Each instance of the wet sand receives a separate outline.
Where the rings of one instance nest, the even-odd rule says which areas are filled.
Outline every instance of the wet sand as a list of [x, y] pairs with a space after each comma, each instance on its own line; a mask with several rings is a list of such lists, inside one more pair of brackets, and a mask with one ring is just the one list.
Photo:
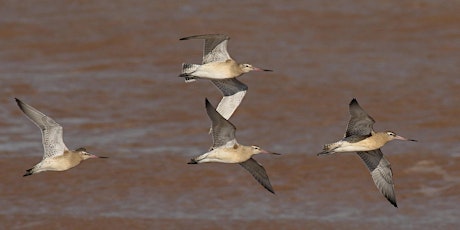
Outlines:
[[[357, 0], [329, 4], [319, 1], [289, 3], [245, 1], [235, 5], [205, 2], [171, 3], [108, 1], [94, 3], [67, 1], [49, 1], [38, 5], [30, 1], [1, 3], [0, 51], [0, 166], [0, 229], [11, 229], [311, 229], [456, 229], [459, 225], [460, 149], [459, 145], [460, 55], [459, 3], [453, 2], [389, 2], [371, 3]], [[276, 71], [272, 73], [250, 73], [239, 78], [249, 86], [249, 91], [231, 120], [237, 127], [237, 138], [241, 144], [255, 144], [283, 156], [255, 156], [266, 169], [277, 195], [268, 193], [241, 166], [216, 164], [186, 165], [188, 159], [206, 151], [212, 142], [207, 132], [210, 122], [203, 107], [206, 96], [216, 105], [221, 96], [211, 83], [204, 81], [186, 84], [178, 76], [182, 62], [197, 63], [201, 61], [202, 41], [178, 41], [180, 37], [202, 33], [225, 33], [230, 36], [229, 51], [236, 60]], [[418, 144], [394, 141], [381, 149], [392, 164], [398, 208], [394, 208], [376, 189], [363, 163], [352, 153], [315, 157], [323, 145], [342, 137], [348, 119], [348, 103], [355, 96], [361, 105], [376, 121], [375, 130], [391, 130], [403, 136], [419, 140]], [[43, 152], [39, 130], [23, 115], [14, 102], [15, 96], [52, 117], [64, 127], [64, 140], [69, 148], [85, 147], [91, 152], [111, 158], [89, 160], [66, 172], [48, 172], [22, 178], [24, 171], [40, 161]]]

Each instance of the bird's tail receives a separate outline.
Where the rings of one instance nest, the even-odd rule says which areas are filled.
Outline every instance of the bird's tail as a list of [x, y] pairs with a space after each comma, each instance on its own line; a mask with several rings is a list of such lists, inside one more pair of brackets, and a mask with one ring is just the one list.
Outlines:
[[330, 154], [334, 153], [334, 150], [340, 146], [340, 142], [334, 142], [336, 143], [327, 144], [323, 146], [323, 151], [317, 154], [317, 156], [321, 155]]
[[185, 78], [185, 82], [191, 82], [195, 81], [195, 78], [190, 74], [197, 70], [200, 65], [196, 64], [191, 64], [183, 63], [182, 66], [182, 70], [180, 75], [179, 76], [179, 77], [183, 77]]
[[24, 177], [32, 175], [34, 172], [33, 173], [33, 168], [29, 168], [31, 169], [26, 170], [26, 173], [22, 176]]
[[198, 164], [198, 161], [194, 160], [196, 159], [191, 159], [190, 162], [186, 163], [189, 164]]

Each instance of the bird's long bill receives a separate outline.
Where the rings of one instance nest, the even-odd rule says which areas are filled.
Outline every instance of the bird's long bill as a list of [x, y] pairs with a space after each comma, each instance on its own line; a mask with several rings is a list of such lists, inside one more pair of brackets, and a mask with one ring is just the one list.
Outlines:
[[406, 141], [410, 141], [417, 142], [417, 140], [411, 139], [406, 138], [398, 135], [396, 135], [394, 139], [402, 140]]
[[266, 71], [271, 72], [274, 70], [265, 69], [254, 67], [253, 70], [256, 71]]
[[277, 153], [264, 150], [261, 150], [261, 153], [271, 154], [278, 155], [282, 155], [279, 153]]
[[92, 154], [90, 158], [109, 158], [104, 156], [99, 156]]

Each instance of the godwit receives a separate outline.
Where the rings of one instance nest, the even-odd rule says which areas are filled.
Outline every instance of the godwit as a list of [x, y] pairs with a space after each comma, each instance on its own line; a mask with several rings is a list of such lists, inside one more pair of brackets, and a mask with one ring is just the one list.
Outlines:
[[263, 153], [269, 153], [278, 155], [280, 154], [266, 151], [257, 146], [246, 146], [239, 144], [235, 138], [235, 133], [236, 129], [234, 125], [220, 115], [210, 103], [207, 99], [205, 100], [207, 113], [212, 122], [212, 129], [213, 145], [210, 151], [192, 159], [188, 164], [194, 164], [210, 162], [227, 163], [239, 163], [244, 168], [249, 171], [256, 180], [270, 192], [275, 193], [270, 183], [269, 179], [263, 166], [258, 163], [257, 161], [252, 158], [253, 155]]
[[255, 67], [249, 64], [240, 64], [231, 58], [227, 51], [227, 44], [229, 37], [222, 34], [208, 34], [204, 35], [198, 35], [181, 38], [180, 40], [201, 39], [205, 39], [203, 60], [202, 65], [194, 64], [182, 64], [182, 73], [179, 77], [184, 77], [188, 81], [192, 81], [196, 78], [219, 79], [223, 79], [234, 78], [251, 71], [273, 71], [271, 70], [263, 69]]
[[32, 122], [39, 127], [42, 133], [42, 140], [44, 148], [44, 155], [42, 161], [40, 162], [30, 169], [26, 170], [26, 173], [22, 176], [27, 176], [45, 171], [64, 171], [76, 166], [82, 161], [91, 158], [105, 158], [88, 153], [85, 148], [79, 148], [74, 151], [68, 149], [63, 141], [63, 128], [51, 118], [47, 116], [31, 106], [15, 98], [16, 101], [19, 107]]
[[227, 44], [229, 37], [222, 34], [208, 34], [206, 35], [199, 35], [182, 38], [179, 40], [200, 39], [204, 39], [204, 52], [202, 65], [194, 64], [182, 64], [182, 73], [179, 77], [184, 77], [186, 82], [190, 82], [195, 81], [195, 78], [205, 78], [210, 79], [213, 84], [220, 90], [223, 95], [222, 99], [218, 105], [217, 110], [225, 119], [229, 119], [243, 99], [248, 89], [248, 86], [235, 78], [250, 71], [271, 71], [271, 70], [256, 68], [249, 64], [239, 64], [231, 58], [227, 51]]
[[341, 152], [352, 152], [356, 151], [358, 155], [364, 162], [370, 171], [375, 184], [380, 191], [387, 199], [390, 203], [397, 207], [391, 168], [389, 161], [385, 159], [380, 149], [383, 146], [389, 141], [394, 140], [417, 141], [396, 135], [393, 131], [379, 132], [374, 132], [373, 125], [375, 123], [374, 119], [370, 116], [361, 108], [356, 99], [353, 99], [349, 105], [349, 110], [351, 117], [344, 138], [334, 143], [328, 144], [324, 146], [323, 152], [317, 154], [320, 155]]

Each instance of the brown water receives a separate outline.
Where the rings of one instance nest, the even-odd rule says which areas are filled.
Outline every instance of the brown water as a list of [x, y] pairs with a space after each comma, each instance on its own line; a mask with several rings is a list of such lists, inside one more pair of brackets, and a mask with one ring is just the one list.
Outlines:
[[[0, 175], [0, 229], [343, 229], [457, 229], [460, 224], [460, 121], [460, 18], [458, 1], [341, 1], [334, 3], [323, 1], [293, 2], [267, 1], [242, 1], [231, 5], [220, 1], [167, 2], [149, 1], [65, 1], [0, 1]], [[231, 36], [229, 51], [236, 60], [275, 70], [271, 73], [251, 73], [239, 78], [251, 88], [231, 121], [238, 127], [237, 136], [241, 144], [257, 144], [266, 149], [285, 154], [281, 156], [255, 156], [267, 169], [277, 196], [266, 192], [241, 166], [218, 164], [186, 165], [188, 159], [206, 151], [212, 142], [207, 132], [210, 122], [204, 110], [204, 98], [208, 97], [215, 105], [220, 99], [220, 93], [207, 80], [186, 84], [178, 76], [182, 62], [200, 63], [202, 41], [178, 41], [180, 37], [203, 33], [225, 33]], [[352, 153], [317, 158], [323, 144], [336, 140], [342, 136], [348, 120], [348, 103], [354, 96], [377, 121], [376, 130], [392, 130], [403, 136], [418, 139], [419, 143], [393, 142], [382, 148], [392, 165], [399, 208], [393, 208], [376, 189], [363, 163]], [[71, 148], [85, 146], [90, 152], [111, 157], [105, 160], [90, 160], [66, 172], [49, 172], [22, 178], [22, 173], [41, 159], [42, 151], [40, 132], [16, 107], [15, 96], [46, 113], [64, 126], [66, 143]]]

